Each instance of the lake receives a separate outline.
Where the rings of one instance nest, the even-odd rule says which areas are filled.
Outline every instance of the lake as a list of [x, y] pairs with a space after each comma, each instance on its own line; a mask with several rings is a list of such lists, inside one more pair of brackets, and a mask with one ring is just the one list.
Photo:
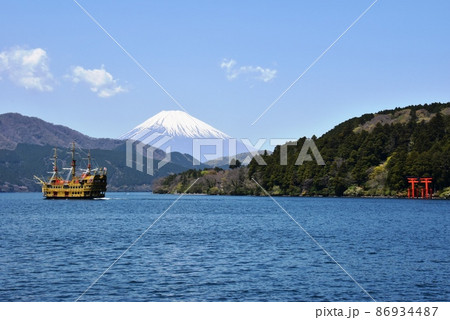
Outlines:
[[[269, 197], [245, 197], [186, 195], [174, 204], [177, 195], [154, 195], [150, 193], [107, 193], [107, 200], [43, 200], [39, 193], [0, 193], [0, 301], [89, 301], [371, 301], [370, 297], [284, 212]], [[450, 201], [390, 199], [307, 198], [277, 197], [277, 201], [376, 301], [450, 301]], [[172, 203], [173, 205], [102, 277], [98, 278]], [[81, 295], [97, 278], [98, 280], [86, 293]]]

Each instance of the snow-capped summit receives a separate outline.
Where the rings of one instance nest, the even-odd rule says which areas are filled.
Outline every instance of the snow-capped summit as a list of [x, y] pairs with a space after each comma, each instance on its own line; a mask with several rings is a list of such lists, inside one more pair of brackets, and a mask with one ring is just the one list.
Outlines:
[[214, 157], [218, 158], [236, 154], [238, 150], [242, 150], [242, 144], [234, 142], [231, 146], [238, 146], [230, 151], [230, 141], [231, 137], [217, 129], [185, 112], [184, 111], [162, 111], [137, 126], [119, 138], [123, 140], [131, 140], [146, 145], [154, 147], [168, 152], [172, 152], [176, 151], [189, 154], [202, 162], [210, 160]]
[[168, 136], [173, 137], [198, 138], [211, 138], [228, 139], [231, 137], [217, 129], [216, 129], [204, 122], [194, 117], [183, 111], [173, 110], [168, 111], [162, 111], [150, 118], [119, 138], [125, 140], [132, 139], [142, 135], [142, 133], [155, 132]]

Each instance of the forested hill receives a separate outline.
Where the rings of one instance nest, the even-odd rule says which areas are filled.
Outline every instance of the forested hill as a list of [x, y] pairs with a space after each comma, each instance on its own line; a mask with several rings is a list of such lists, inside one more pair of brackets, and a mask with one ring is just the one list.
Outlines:
[[[317, 165], [315, 161], [306, 162], [301, 165], [294, 165], [306, 138], [299, 139], [296, 146], [288, 146], [288, 165], [280, 165], [280, 146], [276, 147], [273, 154], [262, 156], [267, 165], [260, 165], [254, 160], [245, 168], [234, 169], [242, 174], [226, 174], [236, 180], [231, 185], [235, 186], [232, 192], [221, 189], [222, 181], [213, 186], [206, 184], [203, 176], [192, 190], [208, 193], [214, 187], [214, 193], [261, 194], [261, 190], [251, 184], [253, 178], [259, 182], [267, 191], [274, 195], [373, 196], [405, 196], [407, 191], [406, 176], [432, 177], [434, 195], [445, 194], [444, 189], [450, 187], [450, 103], [434, 103], [429, 105], [420, 105], [382, 111], [375, 114], [367, 114], [343, 122], [319, 138], [312, 137], [325, 162], [324, 166]], [[172, 176], [157, 182], [154, 191], [173, 192], [172, 183], [177, 182], [179, 191], [193, 179], [186, 179], [186, 173], [183, 179]], [[210, 181], [212, 175], [206, 174]], [[193, 176], [192, 171], [188, 175]]]
[[93, 149], [112, 150], [123, 144], [123, 141], [114, 139], [102, 138], [92, 138], [72, 129], [61, 125], [57, 125], [47, 122], [35, 117], [26, 116], [16, 113], [0, 114], [0, 150], [14, 150], [18, 144], [27, 144], [43, 146], [62, 147], [63, 149], [75, 141], [79, 147], [86, 149]]

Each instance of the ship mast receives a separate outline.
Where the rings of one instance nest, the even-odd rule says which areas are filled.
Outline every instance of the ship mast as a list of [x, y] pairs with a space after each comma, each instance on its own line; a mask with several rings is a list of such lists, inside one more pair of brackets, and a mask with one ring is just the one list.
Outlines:
[[53, 156], [54, 160], [53, 169], [54, 175], [56, 175], [58, 171], [57, 164], [57, 149], [55, 146], [54, 151], [54, 158]]
[[75, 151], [75, 144], [76, 143], [72, 142], [71, 155], [72, 153], [72, 161], [71, 165], [72, 169], [71, 170], [72, 178], [75, 177], [76, 172], [76, 168]]
[[88, 156], [88, 163], [87, 170], [88, 168], [87, 172], [88, 170], [88, 175], [91, 175], [91, 156], [90, 151], [89, 149]]

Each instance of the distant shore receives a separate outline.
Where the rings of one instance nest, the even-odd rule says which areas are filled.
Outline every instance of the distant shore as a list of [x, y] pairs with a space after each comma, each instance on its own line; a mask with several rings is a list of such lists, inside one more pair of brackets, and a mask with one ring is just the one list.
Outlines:
[[[292, 195], [269, 195], [272, 197], [281, 198], [279, 197], [294, 198], [338, 198], [359, 199], [363, 198], [370, 199], [396, 199], [419, 200], [450, 200], [450, 197], [444, 197], [434, 196], [430, 199], [425, 199], [419, 198], [411, 199], [406, 197], [398, 196], [366, 196], [368, 195], [360, 196], [340, 196], [340, 197], [332, 195], [328, 196], [322, 195], [300, 195], [296, 196]], [[218, 194], [196, 193], [186, 193], [186, 195], [209, 196], [222, 196], [245, 197], [268, 197], [268, 195], [261, 194], [261, 195], [232, 194]], [[145, 193], [160, 194], [160, 195], [167, 194], [178, 195], [181, 193], [154, 193], [150, 190], [116, 190], [112, 191], [107, 191], [106, 194], [111, 193]], [[39, 191], [20, 190], [22, 191], [0, 191], [0, 194], [30, 193], [42, 193]]]

